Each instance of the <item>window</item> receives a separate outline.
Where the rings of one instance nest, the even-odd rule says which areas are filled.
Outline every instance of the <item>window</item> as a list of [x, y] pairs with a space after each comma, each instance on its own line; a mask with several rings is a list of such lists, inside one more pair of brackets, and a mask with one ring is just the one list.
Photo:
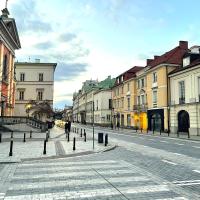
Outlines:
[[145, 102], [144, 95], [141, 95], [141, 104], [144, 104]]
[[121, 94], [123, 94], [123, 85], [121, 89]]
[[24, 100], [24, 91], [19, 91], [19, 100]]
[[157, 107], [157, 90], [154, 90], [153, 93], [153, 107]]
[[124, 106], [124, 98], [122, 98], [122, 109]]
[[184, 81], [180, 81], [179, 84], [179, 104], [184, 104], [185, 102], [185, 86]]
[[157, 72], [154, 72], [153, 75], [153, 83], [156, 83], [157, 81]]
[[110, 115], [107, 115], [107, 121], [110, 121], [111, 118]]
[[190, 63], [190, 57], [185, 57], [187, 58], [183, 58], [183, 67], [188, 66]]
[[137, 83], [137, 88], [140, 88], [140, 80], [138, 80]]
[[96, 110], [98, 110], [98, 99], [96, 102], [97, 106], [96, 105]]
[[43, 101], [43, 91], [38, 91], [37, 98], [37, 100], [41, 101], [42, 99]]
[[140, 96], [138, 96], [137, 100], [137, 104], [140, 105]]
[[130, 84], [128, 82], [127, 87], [127, 91], [130, 91]]
[[144, 79], [141, 79], [141, 86], [143, 89], [144, 85]]
[[127, 105], [129, 111], [130, 109], [130, 98], [127, 98]]
[[25, 73], [20, 73], [20, 81], [23, 81], [21, 82], [25, 81]]
[[42, 82], [43, 80], [43, 73], [39, 73], [39, 81]]
[[7, 55], [4, 55], [3, 66], [3, 78], [2, 76], [3, 80], [7, 80], [8, 76], [7, 78], [7, 71], [8, 65], [7, 67], [8, 63]]
[[131, 115], [129, 114], [127, 114], [127, 126], [131, 126]]
[[109, 109], [112, 109], [112, 99], [109, 99]]

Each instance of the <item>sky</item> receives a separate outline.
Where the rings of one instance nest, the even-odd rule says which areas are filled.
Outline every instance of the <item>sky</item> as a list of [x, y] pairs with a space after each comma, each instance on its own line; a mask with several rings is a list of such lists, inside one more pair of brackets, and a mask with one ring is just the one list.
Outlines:
[[[160, 55], [178, 45], [180, 40], [188, 40], [189, 46], [196, 45], [200, 45], [200, 25], [199, 14], [200, 0], [193, 0], [192, 3], [187, 0], [116, 0], [8, 0], [8, 9], [11, 17], [15, 18], [18, 30], [22, 48], [16, 51], [16, 60], [24, 62], [34, 62], [36, 58], [44, 62], [54, 62], [58, 63], [55, 73], [54, 94], [54, 108], [62, 108], [66, 105], [72, 105], [72, 99], [73, 93], [81, 89], [83, 81], [92, 79], [102, 81], [110, 75], [114, 78], [134, 66], [146, 66], [146, 58], [153, 58], [154, 55]], [[5, 6], [5, 0], [0, 0], [0, 5], [1, 11]]]

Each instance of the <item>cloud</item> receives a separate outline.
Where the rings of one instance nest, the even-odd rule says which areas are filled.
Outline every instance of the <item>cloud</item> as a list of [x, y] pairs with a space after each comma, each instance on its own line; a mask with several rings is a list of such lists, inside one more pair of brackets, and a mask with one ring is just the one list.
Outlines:
[[82, 72], [86, 72], [86, 70], [88, 66], [88, 64], [86, 63], [58, 63], [58, 65], [55, 72], [55, 80], [58, 81], [63, 80], [67, 80], [77, 77], [75, 76], [79, 76]]
[[54, 45], [54, 43], [49, 41], [45, 41], [47, 42], [42, 42], [35, 45], [34, 46], [35, 48], [42, 49], [42, 50], [45, 49], [49, 49], [53, 47]]
[[21, 1], [16, 1], [16, 2], [12, 4], [11, 11], [12, 15], [15, 16], [15, 17], [20, 34], [21, 33], [34, 31], [34, 33], [45, 32], [52, 30], [51, 24], [44, 21], [42, 17], [38, 14], [38, 10], [36, 6], [36, 1], [32, 0], [26, 1], [28, 0], [19, 0]]
[[76, 34], [72, 33], [64, 33], [59, 36], [59, 41], [64, 42], [68, 42], [76, 38], [77, 38]]

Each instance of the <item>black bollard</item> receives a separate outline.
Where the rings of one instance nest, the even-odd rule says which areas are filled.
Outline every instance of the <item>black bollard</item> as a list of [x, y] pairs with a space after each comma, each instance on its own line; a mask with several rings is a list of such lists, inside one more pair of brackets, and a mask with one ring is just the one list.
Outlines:
[[160, 136], [161, 134], [161, 128], [160, 130]]
[[30, 138], [32, 138], [32, 130], [30, 130]]
[[189, 128], [188, 131], [188, 138], [190, 138]]
[[86, 132], [84, 128], [84, 130], [84, 135]]
[[148, 133], [148, 127], [146, 131], [147, 131], [147, 135]]
[[46, 142], [48, 142], [48, 137], [49, 139], [48, 134], [48, 130], [46, 133]]
[[13, 140], [11, 140], [10, 143], [10, 149], [9, 156], [12, 156], [13, 154]]
[[2, 134], [0, 132], [0, 144], [2, 141]]
[[69, 131], [67, 134], [67, 140], [69, 143], [70, 140], [69, 135]]
[[81, 132], [80, 136], [82, 137], [82, 129], [81, 127]]
[[143, 130], [141, 127], [141, 132], [142, 134]]
[[84, 134], [84, 140], [86, 143], [86, 131]]
[[11, 138], [13, 138], [13, 130], [11, 133]]
[[169, 138], [170, 131], [168, 128], [168, 136]]
[[48, 138], [50, 138], [50, 130], [48, 128]]
[[44, 140], [44, 147], [43, 154], [46, 154], [46, 144], [47, 140]]
[[76, 138], [74, 136], [73, 141], [73, 150], [74, 152], [76, 148], [75, 147]]
[[105, 137], [105, 146], [107, 146], [108, 142], [108, 134], [106, 134]]
[[26, 142], [26, 133], [24, 133], [24, 137], [23, 142]]

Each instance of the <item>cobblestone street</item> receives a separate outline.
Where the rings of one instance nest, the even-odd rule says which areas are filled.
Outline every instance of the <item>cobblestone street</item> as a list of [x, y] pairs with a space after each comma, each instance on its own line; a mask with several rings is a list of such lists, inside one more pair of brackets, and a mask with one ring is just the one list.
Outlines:
[[[0, 175], [1, 179], [0, 186], [0, 198], [5, 200], [14, 199], [24, 200], [33, 199], [50, 199], [54, 200], [75, 199], [101, 200], [110, 199], [114, 200], [121, 199], [180, 200], [200, 199], [200, 168], [199, 153], [200, 143], [197, 141], [158, 137], [156, 136], [136, 134], [129, 130], [116, 131], [95, 127], [95, 148], [98, 147], [96, 141], [98, 132], [109, 133], [109, 142], [111, 146], [117, 144], [118, 147], [113, 150], [85, 155], [82, 148], [83, 155], [75, 155], [69, 158], [59, 156], [69, 153], [65, 144], [63, 132], [61, 129], [55, 129], [55, 132], [51, 131], [51, 140], [55, 142], [54, 149], [56, 156], [50, 159], [46, 158], [22, 160], [16, 163], [9, 163], [5, 162], [0, 164]], [[85, 128], [89, 139], [92, 137], [92, 130], [89, 126]], [[92, 143], [86, 142], [89, 145], [87, 150], [91, 151]]]

